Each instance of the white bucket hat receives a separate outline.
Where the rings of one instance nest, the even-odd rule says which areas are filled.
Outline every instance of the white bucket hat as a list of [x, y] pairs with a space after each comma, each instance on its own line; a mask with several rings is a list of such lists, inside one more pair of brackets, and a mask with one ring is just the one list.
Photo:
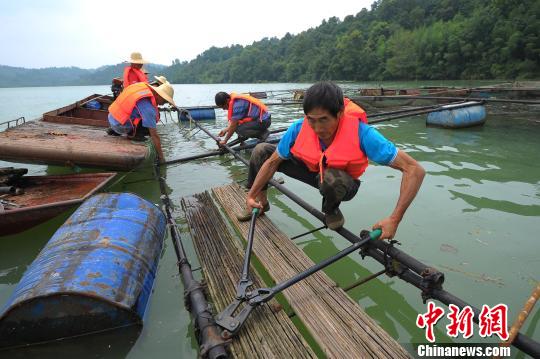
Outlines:
[[173, 99], [174, 95], [174, 90], [170, 83], [166, 82], [156, 87], [152, 86], [148, 86], [153, 90], [160, 96], [172, 105], [176, 106]]
[[143, 64], [150, 63], [146, 60], [144, 60], [141, 54], [142, 53], [136, 52], [132, 52], [130, 58], [127, 62], [132, 63], [139, 64]]
[[168, 83], [168, 81], [166, 77], [161, 75], [162, 76], [154, 76], [154, 77], [160, 85], [161, 84]]

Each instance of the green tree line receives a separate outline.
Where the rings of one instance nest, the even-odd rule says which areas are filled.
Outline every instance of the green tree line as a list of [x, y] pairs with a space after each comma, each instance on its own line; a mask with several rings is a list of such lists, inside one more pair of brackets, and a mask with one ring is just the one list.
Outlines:
[[296, 35], [287, 34], [282, 38], [265, 38], [245, 47], [238, 45], [221, 48], [212, 47], [190, 62], [175, 61], [164, 72], [173, 83], [242, 83], [276, 81], [285, 82], [328, 80], [352, 81], [373, 80], [458, 79], [527, 79], [538, 78], [540, 74], [540, 0], [379, 0], [371, 5], [371, 10], [363, 9], [358, 14], [345, 17], [343, 21], [334, 17], [324, 21], [321, 25]]
[[[35, 69], [30, 69], [0, 65], [0, 87], [54, 86], [87, 85], [110, 85], [113, 77], [122, 77], [125, 63], [102, 66], [96, 69], [83, 69], [76, 67], [55, 67]], [[148, 64], [145, 66], [150, 73], [155, 75], [161, 74], [166, 66], [162, 65]]]
[[[294, 35], [288, 33], [282, 38], [265, 38], [248, 46], [235, 45], [221, 48], [212, 47], [187, 63], [175, 59], [170, 67], [149, 64], [148, 68], [153, 75], [164, 74], [172, 83], [241, 83], [264, 82], [309, 82], [321, 80], [352, 81], [486, 79], [540, 79], [540, 0], [376, 0], [370, 10], [364, 9], [341, 20], [333, 17], [323, 21], [319, 26]], [[0, 66], [0, 87], [110, 84], [113, 77], [121, 76], [125, 63], [88, 70], [74, 67], [35, 69]]]

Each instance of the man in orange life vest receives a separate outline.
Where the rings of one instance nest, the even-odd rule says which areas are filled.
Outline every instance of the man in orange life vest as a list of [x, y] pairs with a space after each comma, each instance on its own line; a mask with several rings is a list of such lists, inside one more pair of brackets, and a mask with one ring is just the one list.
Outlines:
[[148, 61], [144, 60], [140, 52], [133, 52], [129, 61], [131, 65], [124, 68], [123, 77], [123, 85], [124, 89], [130, 85], [139, 82], [144, 82], [148, 83], [147, 75], [143, 72], [142, 68], [144, 64], [148, 63]]
[[303, 102], [304, 118], [293, 123], [282, 138], [277, 146], [266, 143], [262, 143], [256, 146], [250, 159], [250, 165], [247, 185], [250, 189], [246, 202], [246, 210], [237, 216], [239, 220], [249, 220], [252, 207], [260, 208], [262, 213], [269, 210], [266, 192], [267, 184], [277, 170], [318, 189], [323, 197], [322, 210], [325, 214], [325, 221], [328, 228], [336, 230], [343, 226], [344, 219], [339, 208], [341, 201], [351, 200], [357, 193], [360, 183], [358, 179], [363, 173], [368, 165], [368, 160], [397, 169], [403, 173], [399, 198], [392, 214], [376, 223], [373, 228], [381, 228], [382, 232], [381, 239], [392, 239], [406, 210], [416, 195], [424, 178], [425, 171], [415, 160], [381, 135], [376, 129], [368, 125], [366, 113], [358, 106], [343, 96], [342, 89], [330, 82], [320, 82], [307, 89]]
[[227, 117], [229, 122], [228, 127], [222, 130], [218, 135], [219, 137], [226, 136], [219, 144], [222, 145], [226, 144], [235, 131], [238, 135], [239, 139], [242, 140], [249, 138], [257, 138], [263, 141], [268, 137], [269, 133], [268, 129], [271, 123], [271, 116], [266, 106], [258, 99], [249, 95], [232, 93], [228, 94], [224, 92], [220, 92], [215, 95], [215, 102], [217, 106], [227, 111]]
[[174, 90], [171, 85], [167, 82], [155, 87], [143, 82], [131, 85], [124, 89], [117, 99], [109, 106], [109, 112], [108, 119], [111, 126], [108, 133], [112, 130], [118, 135], [125, 134], [134, 139], [144, 139], [144, 134], [148, 132], [156, 149], [160, 162], [164, 162], [164, 157], [161, 146], [159, 134], [157, 133], [156, 126], [159, 119], [159, 110], [157, 106], [169, 102], [171, 105], [176, 106], [173, 100]]

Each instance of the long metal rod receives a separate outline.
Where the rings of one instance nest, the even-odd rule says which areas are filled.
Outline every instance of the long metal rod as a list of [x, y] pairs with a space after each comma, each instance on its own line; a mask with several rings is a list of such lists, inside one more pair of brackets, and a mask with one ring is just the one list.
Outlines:
[[485, 101], [489, 102], [510, 103], [527, 104], [532, 105], [536, 105], [540, 104], [540, 101], [528, 100], [499, 99], [482, 98], [470, 97], [459, 97], [419, 96], [402, 95], [400, 96], [388, 95], [390, 96], [357, 96], [350, 99], [354, 101], [361, 100], [386, 100], [384, 99], [393, 100], [414, 99], [423, 100], [421, 99], [430, 100], [443, 100], [466, 101]]
[[259, 211], [257, 207], [252, 213], [248, 235], [248, 241], [246, 247], [241, 278], [243, 280], [247, 280], [249, 276], [250, 261], [252, 250], [254, 235], [255, 225]]
[[343, 288], [343, 290], [347, 292], [348, 291], [361, 285], [373, 279], [374, 279], [383, 274], [386, 273], [386, 269], [384, 269], [376, 273], [370, 275]]
[[201, 356], [213, 359], [219, 359], [228, 358], [226, 347], [226, 343], [221, 336], [221, 330], [215, 323], [213, 319], [213, 314], [210, 310], [210, 306], [206, 299], [203, 288], [199, 282], [194, 279], [191, 267], [182, 243], [179, 231], [174, 220], [173, 220], [170, 208], [171, 204], [166, 189], [165, 179], [159, 175], [159, 169], [155, 166], [155, 172], [159, 182], [161, 194], [161, 199], [166, 213], [168, 225], [170, 229], [171, 238], [178, 262], [179, 271], [184, 285], [184, 292], [186, 296], [186, 301], [189, 301], [191, 312], [194, 318], [196, 328], [199, 332], [199, 340]]
[[[173, 164], [186, 162], [199, 159], [225, 154], [227, 151], [223, 149], [221, 150], [216, 150], [210, 151], [195, 155], [182, 157], [177, 159], [169, 160], [164, 163], [165, 165], [169, 165]], [[236, 146], [231, 148], [234, 151], [240, 151], [254, 148], [258, 143], [256, 143]], [[265, 141], [268, 143], [275, 143], [279, 140], [275, 140]]]
[[439, 107], [441, 105], [428, 105], [430, 106], [425, 106], [415, 107], [399, 110], [384, 112], [368, 115], [368, 119], [370, 118], [386, 116], [387, 115], [391, 115], [403, 113], [408, 112], [412, 112], [435, 108]]
[[[378, 248], [381, 247], [385, 249], [381, 253], [382, 259], [377, 260], [384, 265], [386, 261], [383, 253], [392, 253], [396, 256], [399, 255], [404, 265], [410, 268], [414, 268], [415, 272], [409, 271], [404, 272], [414, 274], [416, 280], [412, 282], [406, 279], [407, 273], [399, 277], [424, 290], [423, 278], [418, 274], [423, 272], [428, 266], [411, 257], [407, 254], [397, 249], [382, 241], [372, 241], [371, 243]], [[268, 182], [284, 194], [318, 219], [324, 223], [324, 214], [313, 207], [282, 185], [273, 179]], [[518, 333], [512, 345], [526, 353], [534, 357], [540, 357], [540, 343], [537, 342], [523, 334]], [[436, 299], [447, 305], [454, 304], [461, 308], [470, 305], [458, 298], [443, 290], [433, 290], [432, 294], [432, 298]], [[342, 226], [336, 232], [346, 239], [353, 243], [360, 241], [360, 238]], [[240, 161], [249, 166], [249, 162], [240, 156], [226, 145], [222, 146]], [[196, 123], [201, 129], [211, 137], [215, 139], [216, 137], [203, 127]], [[368, 255], [373, 256], [370, 252]]]
[[328, 228], [327, 227], [326, 225], [319, 227], [309, 231], [303, 233], [292, 237], [290, 239], [292, 240], [300, 238], [304, 236], [318, 231], [324, 229]]
[[344, 249], [332, 256], [323, 260], [304, 271], [294, 276], [287, 280], [282, 282], [271, 288], [272, 291], [276, 293], [280, 292], [302, 280], [346, 256], [355, 251], [360, 249], [365, 244], [372, 240], [377, 240], [381, 234], [381, 230], [375, 230], [371, 235], [367, 235], [366, 237]]

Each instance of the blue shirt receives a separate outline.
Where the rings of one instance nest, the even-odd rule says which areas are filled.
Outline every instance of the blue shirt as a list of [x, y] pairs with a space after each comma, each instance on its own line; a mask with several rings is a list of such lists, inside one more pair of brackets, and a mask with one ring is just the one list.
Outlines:
[[[360, 123], [358, 134], [360, 142], [360, 149], [366, 155], [368, 159], [382, 165], [388, 165], [392, 163], [397, 155], [398, 151], [397, 147], [383, 136], [381, 133], [371, 126], [364, 123]], [[280, 158], [287, 160], [293, 156], [290, 151], [300, 131], [304, 118], [296, 121], [290, 126], [281, 139], [277, 146], [277, 152]]]
[[[142, 127], [152, 128], [156, 128], [157, 123], [157, 112], [153, 106], [149, 98], [143, 98], [137, 101], [136, 105], [131, 114], [130, 119], [133, 120], [137, 118], [142, 118]], [[123, 126], [109, 113], [108, 118], [112, 128], [117, 128], [121, 127], [132, 130], [132, 125], [128, 120]]]
[[[255, 105], [251, 106], [251, 111], [249, 111], [250, 102], [246, 100], [242, 99], [237, 99], [232, 103], [233, 108], [231, 121], [236, 121], [241, 120], [247, 117], [250, 117], [259, 120], [260, 110], [259, 106]], [[262, 121], [266, 121], [271, 115], [267, 112], [263, 114]]]

